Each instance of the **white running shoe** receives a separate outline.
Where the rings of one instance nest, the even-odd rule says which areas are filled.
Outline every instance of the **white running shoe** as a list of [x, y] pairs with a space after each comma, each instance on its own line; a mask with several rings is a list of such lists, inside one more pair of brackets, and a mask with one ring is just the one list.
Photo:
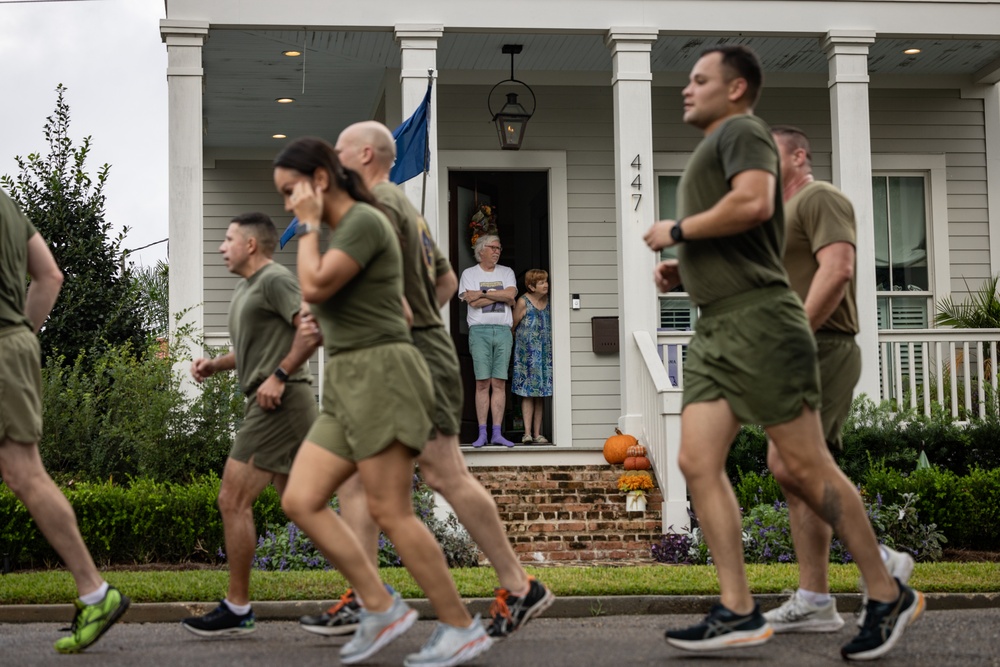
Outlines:
[[406, 604], [398, 593], [394, 593], [392, 606], [385, 612], [370, 612], [362, 607], [357, 629], [353, 638], [340, 649], [340, 659], [343, 664], [353, 664], [364, 661], [376, 653], [411, 627], [418, 617], [417, 612]]
[[482, 626], [480, 616], [477, 614], [469, 628], [461, 628], [441, 623], [437, 623], [434, 631], [419, 653], [408, 655], [404, 662], [404, 667], [449, 667], [462, 664], [468, 661], [489, 649], [493, 642]]
[[[897, 551], [883, 545], [879, 545], [879, 548], [885, 552], [888, 556], [885, 562], [886, 567], [890, 575], [898, 579], [900, 583], [907, 584], [912, 574], [915, 564], [914, 559], [907, 553]], [[864, 627], [868, 598], [867, 589], [862, 578], [861, 585], [863, 596], [857, 623], [858, 628]]]
[[765, 617], [776, 633], [797, 632], [837, 632], [845, 623], [837, 611], [835, 599], [831, 598], [826, 605], [816, 606], [808, 602], [797, 591], [787, 601], [780, 606], [765, 613]]

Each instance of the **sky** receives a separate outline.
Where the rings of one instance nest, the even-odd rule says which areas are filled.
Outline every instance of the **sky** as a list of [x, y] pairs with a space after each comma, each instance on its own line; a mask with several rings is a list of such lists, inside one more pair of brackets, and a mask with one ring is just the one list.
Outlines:
[[[64, 97], [70, 108], [70, 136], [76, 145], [88, 134], [93, 140], [86, 170], [93, 176], [104, 163], [112, 165], [106, 187], [106, 218], [116, 231], [129, 228], [123, 247], [131, 250], [168, 237], [166, 48], [159, 35], [159, 20], [165, 16], [164, 0], [0, 1], [0, 83], [4, 91], [0, 112], [0, 174], [15, 176], [19, 172], [14, 157], [48, 150], [42, 130], [46, 119], [55, 110], [56, 86], [61, 83], [68, 89]], [[167, 256], [166, 242], [132, 254], [135, 264], [150, 266]]]

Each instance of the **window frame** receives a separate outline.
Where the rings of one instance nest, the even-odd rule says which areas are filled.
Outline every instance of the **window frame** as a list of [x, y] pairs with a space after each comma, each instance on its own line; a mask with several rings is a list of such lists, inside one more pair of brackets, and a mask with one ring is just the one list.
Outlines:
[[[681, 177], [690, 157], [690, 153], [654, 153], [653, 159], [654, 203], [655, 219], [659, 220], [660, 203], [659, 194], [659, 180], [660, 176]], [[657, 314], [658, 330], [667, 330], [658, 324], [662, 322], [662, 308], [664, 300], [691, 299], [686, 292], [671, 292], [670, 294], [657, 294]], [[698, 309], [691, 303], [691, 327], [687, 330], [692, 331], [698, 318]]]

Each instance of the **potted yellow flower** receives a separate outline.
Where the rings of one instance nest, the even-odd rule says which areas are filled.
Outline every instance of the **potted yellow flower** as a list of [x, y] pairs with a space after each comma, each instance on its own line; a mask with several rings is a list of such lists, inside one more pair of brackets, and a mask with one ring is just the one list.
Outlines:
[[655, 489], [655, 484], [651, 474], [645, 470], [638, 471], [627, 471], [618, 478], [617, 484], [619, 491], [626, 494], [626, 512], [644, 512], [646, 508], [646, 492]]

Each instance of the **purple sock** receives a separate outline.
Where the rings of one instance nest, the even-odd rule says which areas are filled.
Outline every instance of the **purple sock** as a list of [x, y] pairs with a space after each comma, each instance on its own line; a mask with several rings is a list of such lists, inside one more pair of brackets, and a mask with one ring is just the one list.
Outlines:
[[494, 425], [492, 431], [491, 444], [502, 445], [508, 447], [514, 447], [516, 444], [503, 437], [500, 426]]
[[485, 445], [487, 441], [486, 426], [487, 425], [483, 424], [479, 426], [479, 435], [477, 439], [472, 443], [472, 447], [479, 448]]

